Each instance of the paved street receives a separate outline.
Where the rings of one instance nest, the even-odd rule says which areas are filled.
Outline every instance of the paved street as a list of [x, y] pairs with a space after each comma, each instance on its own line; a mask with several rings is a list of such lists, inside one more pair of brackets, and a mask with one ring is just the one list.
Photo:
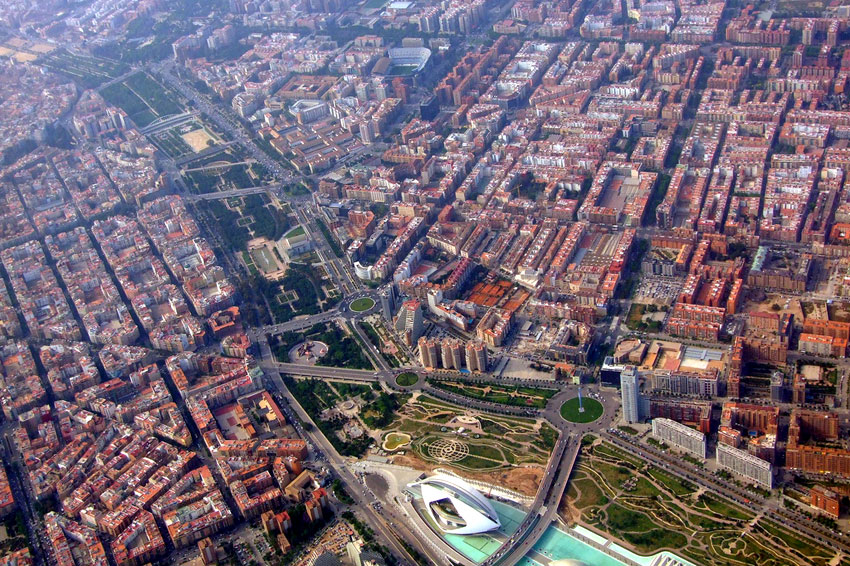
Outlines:
[[[351, 497], [355, 500], [357, 511], [366, 517], [368, 524], [374, 528], [379, 542], [389, 547], [395, 555], [403, 557], [409, 565], [415, 562], [398, 541], [390, 528], [380, 515], [375, 512], [352, 472], [348, 469], [347, 462], [338, 453], [315, 425], [309, 431], [299, 427], [299, 432], [320, 450], [321, 455], [325, 457], [340, 479]], [[267, 345], [260, 351], [264, 364], [264, 370], [272, 379], [279, 393], [287, 400], [288, 404], [302, 422], [312, 423], [312, 419], [301, 407], [285, 386], [279, 372], [267, 365], [267, 360], [272, 355]]]

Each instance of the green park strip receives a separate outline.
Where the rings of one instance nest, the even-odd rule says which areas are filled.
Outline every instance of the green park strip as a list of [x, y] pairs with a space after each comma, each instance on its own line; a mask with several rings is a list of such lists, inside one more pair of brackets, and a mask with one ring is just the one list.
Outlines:
[[429, 384], [436, 388], [469, 398], [484, 401], [506, 405], [540, 408], [544, 407], [550, 398], [556, 394], [558, 390], [538, 387], [482, 384], [460, 381], [428, 379]]
[[639, 554], [646, 555], [668, 550], [699, 564], [708, 564], [725, 566], [807, 564], [826, 566], [833, 556], [804, 537], [781, 527], [767, 517], [758, 516], [716, 494], [698, 491], [695, 485], [666, 471], [629, 458], [613, 445], [588, 438], [572, 476], [566, 496], [566, 518], [594, 530]]

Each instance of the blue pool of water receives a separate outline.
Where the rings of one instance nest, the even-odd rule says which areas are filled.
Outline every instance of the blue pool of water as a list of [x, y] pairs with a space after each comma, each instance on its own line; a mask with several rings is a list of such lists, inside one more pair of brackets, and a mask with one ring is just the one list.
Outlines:
[[496, 551], [500, 546], [505, 538], [509, 538], [517, 529], [525, 515], [523, 511], [500, 502], [490, 500], [500, 518], [501, 527], [498, 531], [476, 535], [461, 535], [443, 534], [444, 538], [458, 551], [475, 562], [482, 562]]
[[541, 566], [539, 561], [534, 560], [535, 552], [551, 560], [556, 560], [568, 558], [582, 561], [589, 566], [623, 566], [624, 563], [594, 548], [551, 525], [544, 533], [535, 545], [532, 553], [523, 558], [518, 564], [522, 566]]
[[[571, 559], [580, 561], [590, 566], [625, 566], [626, 563], [589, 545], [553, 524], [544, 533], [535, 545], [532, 551], [518, 563], [518, 566], [544, 566], [550, 560]], [[482, 562], [496, 551], [503, 541], [515, 532], [527, 513], [521, 509], [498, 501], [490, 500], [499, 516], [502, 527], [496, 532], [470, 536], [452, 535], [448, 534], [444, 536], [448, 543], [465, 556], [478, 563]], [[615, 544], [608, 544], [611, 550], [640, 564], [649, 565], [655, 556], [639, 556]], [[604, 538], [580, 527], [576, 527], [578, 533], [604, 544]]]

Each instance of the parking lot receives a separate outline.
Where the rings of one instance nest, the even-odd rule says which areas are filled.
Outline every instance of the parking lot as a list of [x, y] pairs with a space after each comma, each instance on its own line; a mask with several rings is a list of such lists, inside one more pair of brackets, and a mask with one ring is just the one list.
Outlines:
[[635, 294], [635, 301], [640, 302], [663, 304], [670, 304], [674, 302], [681, 289], [684, 282], [683, 278], [668, 277], [662, 276], [651, 276], [643, 275], [636, 287]]

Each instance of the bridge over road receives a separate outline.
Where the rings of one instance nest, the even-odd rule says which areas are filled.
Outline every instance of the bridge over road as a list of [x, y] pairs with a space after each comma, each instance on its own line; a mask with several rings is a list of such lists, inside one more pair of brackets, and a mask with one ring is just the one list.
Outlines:
[[513, 566], [531, 551], [536, 543], [551, 524], [557, 513], [558, 507], [566, 487], [580, 449], [580, 437], [570, 433], [562, 433], [553, 452], [531, 510], [517, 531], [489, 558], [480, 566]]

